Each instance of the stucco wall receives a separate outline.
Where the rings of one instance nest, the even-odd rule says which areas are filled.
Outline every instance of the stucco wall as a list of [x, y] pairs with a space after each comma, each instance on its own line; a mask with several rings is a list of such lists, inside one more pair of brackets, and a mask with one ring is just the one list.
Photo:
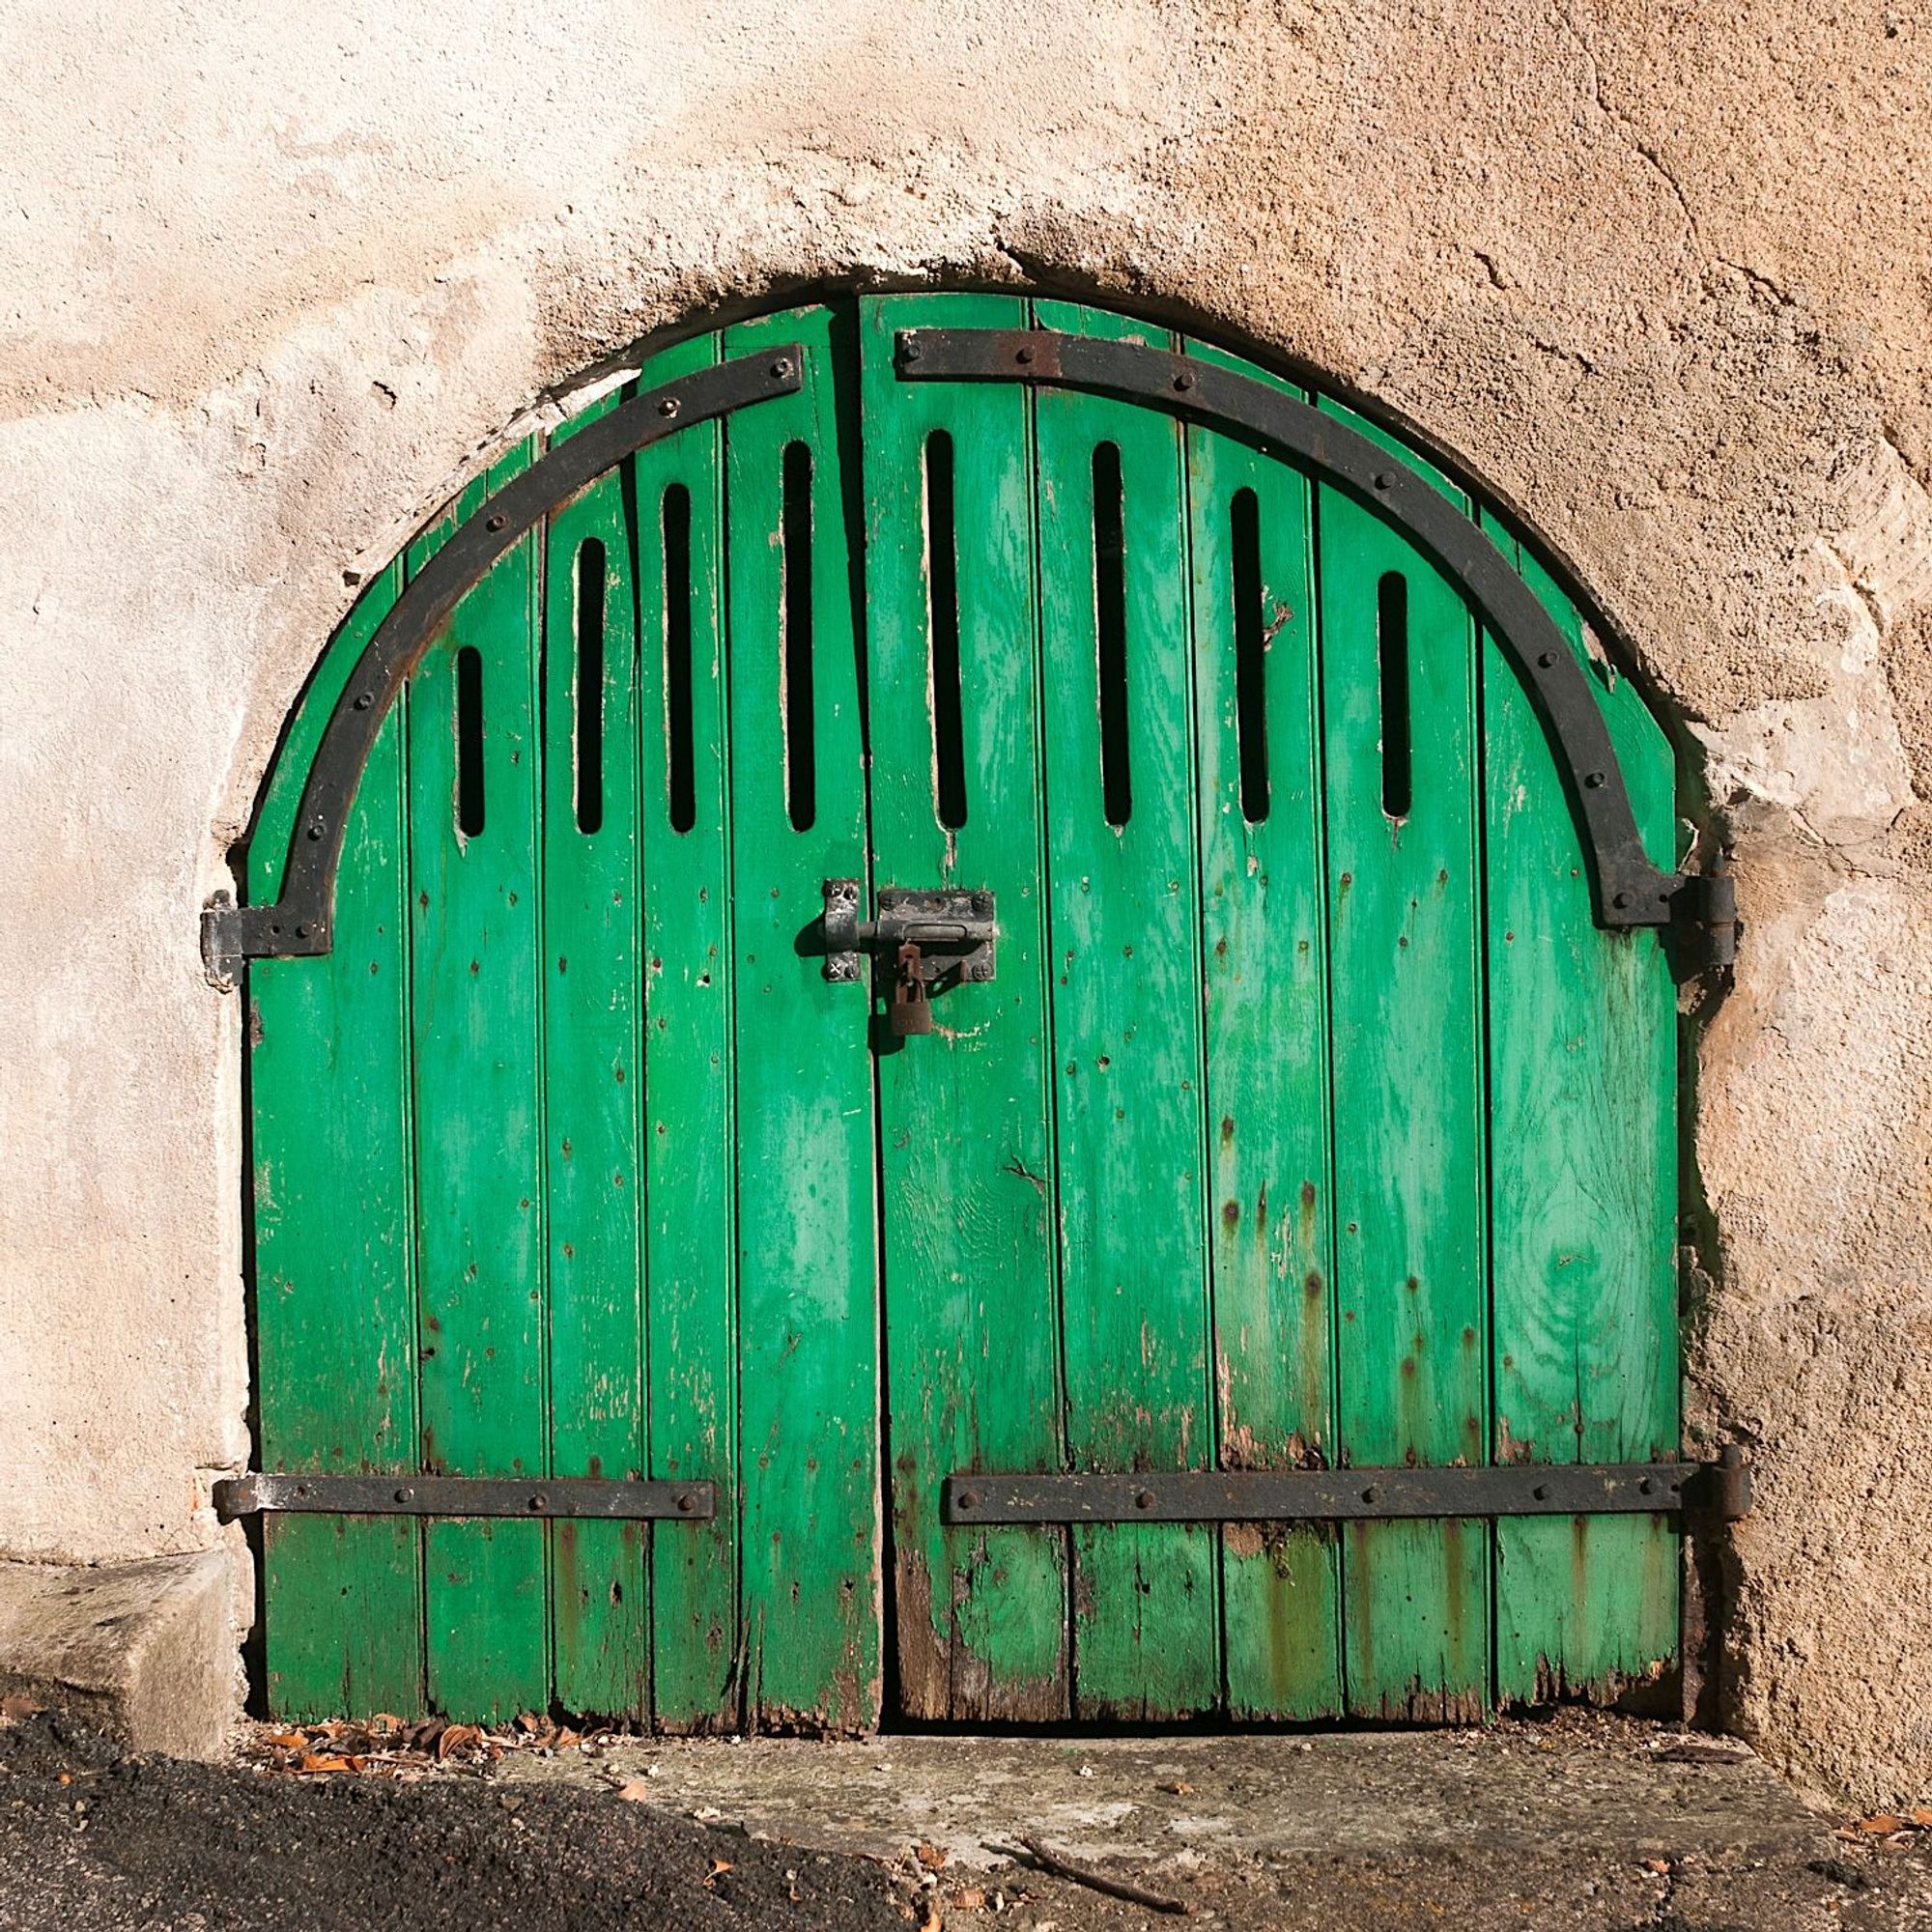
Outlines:
[[14, 89], [0, 132], [0, 277], [9, 322], [0, 371], [0, 757], [4, 1164], [0, 1169], [0, 1553], [88, 1562], [210, 1544], [209, 1471], [245, 1457], [236, 1004], [204, 981], [195, 930], [293, 693], [364, 575], [526, 411], [687, 308], [821, 276], [1078, 276], [1130, 300], [1180, 300], [1378, 395], [1472, 466], [1566, 553], [1711, 747], [1713, 790], [1732, 811], [1748, 942], [1736, 990], [1704, 1037], [1697, 1150], [1720, 1238], [1692, 1341], [1696, 1403], [1760, 1448], [1759, 1511], [1736, 1535], [1730, 1717], [1815, 1788], [1891, 1800], [1932, 1779], [1932, 26], [1906, 4], [1424, 4], [954, 0], [929, 7], [619, 4], [86, 7], [12, 7], [0, 34]]

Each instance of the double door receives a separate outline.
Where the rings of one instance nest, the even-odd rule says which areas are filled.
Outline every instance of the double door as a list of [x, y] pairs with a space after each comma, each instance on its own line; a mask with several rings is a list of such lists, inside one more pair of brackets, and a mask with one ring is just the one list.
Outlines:
[[[1351, 1520], [974, 1520], [988, 1479], [1185, 1473], [1647, 1460], [1675, 1453], [1671, 986], [1654, 937], [1595, 928], [1569, 801], [1529, 701], [1459, 596], [1384, 519], [1253, 447], [1123, 400], [1000, 383], [906, 382], [895, 338], [912, 327], [1039, 328], [1184, 346], [1117, 315], [1022, 298], [930, 295], [788, 311], [668, 350], [641, 380], [799, 344], [799, 391], [669, 440], [594, 484], [471, 590], [413, 677], [359, 791], [331, 955], [253, 969], [255, 1208], [265, 1454], [270, 1466], [711, 1482], [718, 1512], [693, 1522], [286, 1519], [269, 1526], [269, 1666], [278, 1708], [627, 1713], [671, 1727], [865, 1728], [885, 1716], [991, 1721], [1474, 1716], [1493, 1701], [1657, 1673], [1676, 1655], [1676, 1535], [1664, 1516]], [[1668, 842], [1669, 754], [1633, 692], [1591, 672], [1648, 833]], [[848, 918], [871, 928], [853, 961], [837, 943]], [[1580, 654], [1581, 626], [1527, 562]], [[470, 504], [390, 575], [393, 590]]]

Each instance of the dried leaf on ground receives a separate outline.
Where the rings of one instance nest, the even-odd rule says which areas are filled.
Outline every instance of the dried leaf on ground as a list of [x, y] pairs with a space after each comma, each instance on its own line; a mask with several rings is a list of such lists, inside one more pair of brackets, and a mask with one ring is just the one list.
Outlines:
[[617, 1787], [615, 1793], [616, 1798], [625, 1802], [639, 1802], [647, 1800], [651, 1795], [649, 1783], [645, 1778], [632, 1778]]
[[305, 1752], [301, 1758], [299, 1766], [300, 1771], [307, 1774], [326, 1773], [351, 1773], [357, 1769], [350, 1757], [337, 1753]]
[[477, 1725], [450, 1724], [444, 1728], [437, 1739], [436, 1749], [439, 1760], [446, 1760], [455, 1750], [480, 1742], [481, 1733]]
[[927, 1843], [920, 1843], [914, 1846], [914, 1855], [920, 1865], [930, 1871], [942, 1870], [947, 1861], [947, 1853]]

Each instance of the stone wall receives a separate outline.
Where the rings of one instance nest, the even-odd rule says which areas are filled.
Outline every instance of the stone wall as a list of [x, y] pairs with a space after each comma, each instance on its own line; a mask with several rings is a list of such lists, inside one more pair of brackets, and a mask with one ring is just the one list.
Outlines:
[[1693, 1406], [1759, 1447], [1759, 1510], [1736, 1534], [1725, 1691], [1729, 1720], [1813, 1789], [1877, 1803], [1932, 1779], [1932, 27], [1918, 8], [1788, 0], [1505, 0], [1503, 7], [1376, 0], [971, 0], [868, 11], [839, 0], [697, 9], [659, 0], [123, 8], [25, 0], [0, 25], [15, 93], [0, 139], [6, 344], [0, 351], [0, 812], [4, 1131], [0, 1243], [0, 1553], [87, 1563], [211, 1547], [211, 1473], [245, 1459], [237, 1002], [204, 980], [195, 933], [291, 699], [358, 582], [511, 430], [672, 318], [823, 279], [1044, 279], [1208, 318], [1380, 399], [1517, 506], [1571, 562], [1709, 750], [1709, 788], [1731, 819], [1748, 942], [1736, 988], [1703, 1035], [1695, 1150], [1714, 1220], [1692, 1335]]

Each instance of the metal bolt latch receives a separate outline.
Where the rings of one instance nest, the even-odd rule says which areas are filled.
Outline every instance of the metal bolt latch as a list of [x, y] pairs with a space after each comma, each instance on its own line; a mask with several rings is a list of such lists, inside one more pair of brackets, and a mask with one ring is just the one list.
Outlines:
[[932, 999], [959, 983], [983, 983], [995, 978], [998, 930], [996, 897], [990, 890], [880, 888], [876, 895], [877, 917], [860, 919], [860, 884], [855, 879], [825, 880], [821, 922], [826, 980], [852, 984], [862, 980], [862, 955], [872, 954], [875, 996], [883, 1002], [887, 1023], [894, 1037], [906, 1037], [933, 1033]]

